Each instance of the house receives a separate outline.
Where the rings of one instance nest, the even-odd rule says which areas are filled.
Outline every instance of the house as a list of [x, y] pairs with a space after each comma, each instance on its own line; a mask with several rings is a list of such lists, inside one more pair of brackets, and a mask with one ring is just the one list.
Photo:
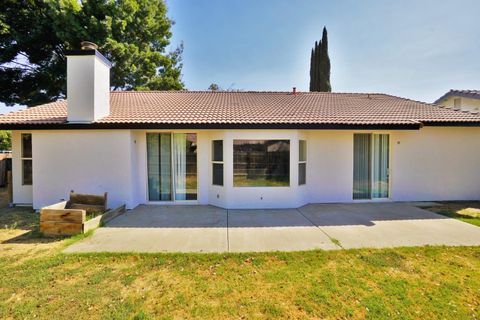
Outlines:
[[433, 103], [441, 105], [451, 108], [462, 111], [466, 111], [476, 113], [480, 113], [480, 90], [455, 90], [451, 89], [450, 91], [446, 93]]
[[67, 197], [70, 190], [85, 193], [108, 193], [111, 208], [126, 202], [128, 209], [141, 204], [209, 204], [226, 208], [290, 208], [312, 203], [382, 201], [480, 200], [480, 115], [383, 94], [273, 92], [110, 92], [109, 81], [110, 62], [95, 50], [70, 51], [67, 56], [67, 101], [59, 101], [0, 116], [0, 128], [13, 130], [13, 200], [15, 204], [31, 204], [37, 209]]

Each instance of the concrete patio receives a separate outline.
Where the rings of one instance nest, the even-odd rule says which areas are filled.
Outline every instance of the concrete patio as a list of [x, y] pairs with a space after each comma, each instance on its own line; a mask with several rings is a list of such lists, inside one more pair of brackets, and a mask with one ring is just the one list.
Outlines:
[[67, 248], [65, 252], [239, 252], [290, 251], [318, 249], [381, 248], [403, 246], [444, 245], [480, 245], [480, 228], [421, 209], [410, 204], [400, 203], [366, 203], [364, 204], [312, 204], [296, 209], [260, 210], [227, 210], [211, 206], [156, 206], [142, 205], [113, 220], [104, 227], [97, 229], [92, 236]]

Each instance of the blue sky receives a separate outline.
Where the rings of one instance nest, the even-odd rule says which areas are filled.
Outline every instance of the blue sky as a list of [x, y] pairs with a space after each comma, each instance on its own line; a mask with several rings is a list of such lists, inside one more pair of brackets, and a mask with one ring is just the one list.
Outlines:
[[431, 102], [451, 88], [480, 89], [480, 0], [437, 1], [415, 0], [392, 1], [388, 0], [346, 0], [338, 1], [308, 0], [168, 0], [169, 16], [176, 21], [173, 31], [173, 45], [185, 41], [183, 79], [189, 90], [205, 90], [213, 81], [222, 87], [247, 90], [290, 90], [294, 86], [303, 91], [308, 90], [310, 51], [315, 41], [320, 39], [322, 28], [326, 24], [329, 34], [329, 48], [332, 67], [331, 78], [333, 92], [383, 92], [424, 101]]
[[[340, 1], [302, 0], [167, 0], [170, 16], [174, 21], [172, 45], [176, 47], [182, 40], [185, 47], [183, 57], [183, 80], [189, 90], [205, 90], [213, 81], [225, 89], [285, 91], [295, 86], [301, 91], [308, 91], [310, 51], [315, 41], [320, 39], [322, 28], [326, 24], [329, 34], [329, 48], [332, 67], [331, 78], [333, 92], [382, 92], [427, 102], [431, 102], [451, 88], [480, 90], [480, 0], [401, 0], [344, 0]], [[13, 109], [0, 106], [0, 113]]]

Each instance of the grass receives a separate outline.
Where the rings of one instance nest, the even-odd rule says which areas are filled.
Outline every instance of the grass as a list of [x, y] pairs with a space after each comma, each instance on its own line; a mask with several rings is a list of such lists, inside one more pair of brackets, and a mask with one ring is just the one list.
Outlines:
[[332, 242], [333, 243], [338, 246], [338, 247], [343, 248], [341, 244], [340, 240], [339, 240], [335, 238], [329, 237]]
[[87, 212], [86, 215], [86, 221], [90, 220], [100, 215], [104, 214], [104, 212]]
[[89, 234], [65, 239], [46, 239], [33, 232], [38, 224], [38, 217], [27, 208], [0, 209], [0, 318], [23, 319], [181, 319], [185, 318], [216, 319], [330, 318], [375, 319], [480, 319], [480, 247], [430, 247], [371, 250], [349, 250], [246, 254], [63, 254], [61, 249]]
[[237, 187], [282, 187], [289, 186], [289, 181], [285, 181], [270, 179], [263, 178], [259, 177], [255, 179], [247, 179], [247, 177], [242, 175], [235, 175], [234, 178], [234, 186]]
[[14, 257], [1, 258], [0, 263], [0, 313], [13, 318], [98, 319], [209, 318], [378, 318], [406, 319], [427, 318], [474, 319], [480, 317], [480, 280], [477, 272], [480, 267], [480, 250], [476, 248], [405, 248], [392, 250], [363, 250], [327, 252], [315, 251], [296, 253], [234, 254], [223, 255], [211, 254], [100, 254], [68, 255], [57, 253], [41, 254], [18, 263]]
[[20, 229], [29, 230], [33, 229], [38, 226], [38, 215], [35, 211], [28, 207], [17, 207], [13, 208], [2, 208], [0, 212], [0, 228], [7, 229]]
[[439, 202], [438, 206], [423, 208], [439, 214], [460, 220], [480, 227], [480, 201], [453, 201], [449, 202]]

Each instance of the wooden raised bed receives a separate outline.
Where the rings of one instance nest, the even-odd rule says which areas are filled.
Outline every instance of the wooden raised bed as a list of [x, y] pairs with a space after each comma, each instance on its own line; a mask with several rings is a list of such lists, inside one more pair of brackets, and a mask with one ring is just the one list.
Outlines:
[[[125, 204], [114, 209], [106, 210], [106, 205], [107, 195], [100, 196], [76, 194], [72, 192], [69, 201], [64, 201], [42, 208], [40, 212], [40, 232], [47, 236], [68, 235], [73, 235], [86, 232], [92, 229], [99, 227], [100, 225], [109, 221], [125, 212]], [[100, 214], [91, 219], [87, 220], [87, 214], [100, 213]]]

